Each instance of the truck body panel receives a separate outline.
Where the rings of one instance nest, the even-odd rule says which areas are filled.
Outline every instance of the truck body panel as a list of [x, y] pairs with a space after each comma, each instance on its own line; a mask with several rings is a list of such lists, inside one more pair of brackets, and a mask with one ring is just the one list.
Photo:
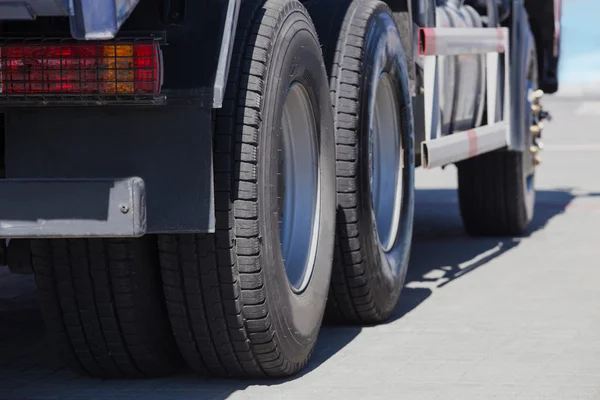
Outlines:
[[21, 0], [17, 2], [10, 0], [0, 0], [0, 20], [33, 20], [38, 17], [57, 16], [69, 17], [71, 34], [77, 39], [84, 40], [103, 40], [113, 38], [138, 4], [139, 0]]

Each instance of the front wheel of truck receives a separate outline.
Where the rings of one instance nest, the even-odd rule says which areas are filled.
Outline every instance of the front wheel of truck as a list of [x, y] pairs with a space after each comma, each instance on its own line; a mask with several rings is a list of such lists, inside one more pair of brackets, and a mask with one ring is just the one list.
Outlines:
[[79, 373], [101, 378], [138, 378], [164, 376], [174, 372], [178, 367], [180, 360], [170, 329], [162, 292], [155, 237], [150, 236], [139, 239], [76, 239], [32, 240], [31, 246], [33, 267], [43, 314], [49, 336], [67, 366]]
[[225, 377], [284, 377], [296, 373], [306, 365], [314, 348], [324, 312], [330, 279], [335, 229], [335, 151], [332, 112], [327, 79], [317, 35], [306, 10], [298, 0], [243, 1], [223, 108], [216, 112], [214, 144], [216, 234], [162, 235], [159, 240], [164, 288], [173, 331], [184, 358], [195, 371]]

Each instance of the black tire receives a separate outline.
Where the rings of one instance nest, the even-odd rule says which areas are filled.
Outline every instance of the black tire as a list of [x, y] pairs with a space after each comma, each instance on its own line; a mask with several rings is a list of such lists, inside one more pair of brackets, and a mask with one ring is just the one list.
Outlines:
[[[460, 210], [465, 230], [470, 236], [515, 236], [525, 233], [534, 213], [535, 193], [534, 185], [535, 179], [534, 157], [530, 150], [534, 139], [530, 132], [531, 126], [536, 123], [530, 109], [528, 111], [526, 121], [523, 127], [528, 143], [524, 152], [510, 151], [502, 149], [480, 155], [457, 163], [458, 177], [458, 193]], [[524, 96], [538, 87], [538, 76], [535, 46], [532, 46], [525, 64], [527, 81]], [[529, 109], [532, 103], [525, 101]]]
[[32, 240], [31, 246], [33, 267], [40, 297], [42, 311], [50, 337], [66, 365], [79, 373], [104, 378], [137, 378], [162, 376], [175, 372], [181, 361], [169, 325], [160, 279], [156, 239], [152, 236], [139, 239], [96, 239]]
[[[19, 274], [28, 274], [33, 273], [31, 251], [31, 239], [12, 239], [6, 246], [6, 263], [12, 273]], [[6, 243], [6, 239], [2, 241]]]
[[[327, 314], [332, 321], [355, 323], [377, 323], [387, 320], [394, 313], [406, 275], [412, 238], [414, 202], [414, 131], [407, 61], [394, 17], [386, 4], [376, 0], [316, 0], [308, 6], [324, 46], [326, 65], [330, 78], [330, 88], [334, 111], [336, 135], [338, 211], [337, 216], [337, 242]], [[385, 75], [391, 79], [396, 105], [395, 128], [389, 131], [398, 145], [397, 163], [389, 170], [398, 170], [403, 181], [392, 179], [393, 193], [385, 199], [399, 205], [397, 233], [384, 242], [390, 245], [384, 250], [377, 227], [377, 219], [372, 194], [371, 174], [372, 166], [370, 143], [375, 136], [371, 127], [376, 122], [375, 109], [379, 79]], [[395, 202], [398, 190], [402, 193], [401, 201]]]
[[[284, 377], [294, 374], [304, 367], [312, 353], [323, 318], [330, 278], [335, 226], [335, 180], [333, 120], [327, 80], [319, 44], [308, 14], [298, 0], [248, 0], [242, 5], [224, 107], [217, 112], [215, 128], [215, 188], [216, 234], [161, 236], [159, 240], [164, 287], [173, 330], [184, 358], [195, 371], [226, 377]], [[292, 291], [284, 267], [279, 234], [278, 167], [283, 107], [292, 82], [305, 86], [315, 118], [318, 166], [321, 180], [320, 215], [314, 269], [308, 286], [298, 295]]]

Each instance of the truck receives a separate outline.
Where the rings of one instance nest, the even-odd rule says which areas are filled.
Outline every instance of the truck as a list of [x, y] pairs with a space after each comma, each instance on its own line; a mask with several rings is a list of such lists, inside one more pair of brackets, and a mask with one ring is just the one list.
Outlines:
[[7, 265], [13, 272], [34, 274], [49, 339], [66, 365], [77, 372], [99, 378], [139, 378], [170, 375], [186, 364], [198, 373], [221, 377], [278, 378], [294, 375], [307, 365], [324, 319], [342, 324], [375, 325], [391, 319], [401, 296], [411, 249], [415, 195], [415, 170], [457, 165], [459, 205], [466, 232], [474, 236], [513, 236], [525, 232], [533, 214], [535, 173], [541, 159], [543, 120], [549, 117], [541, 102], [539, 55], [523, 0], [445, 0], [0, 0], [0, 110], [2, 114], [0, 176], [0, 230]]

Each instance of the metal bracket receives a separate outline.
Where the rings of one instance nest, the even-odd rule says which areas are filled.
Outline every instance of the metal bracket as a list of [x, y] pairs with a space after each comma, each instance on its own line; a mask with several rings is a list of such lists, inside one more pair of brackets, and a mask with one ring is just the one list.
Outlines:
[[[510, 54], [510, 31], [506, 28], [420, 28], [419, 33], [419, 55], [424, 58], [425, 132], [425, 140], [422, 144], [422, 164], [426, 169], [442, 165], [449, 160], [455, 162], [502, 147], [511, 142], [510, 109], [510, 83], [509, 56], [504, 57], [504, 72], [500, 87], [504, 94], [502, 112], [500, 119], [496, 112], [499, 75], [498, 62], [500, 53]], [[437, 56], [469, 55], [469, 54], [487, 54], [486, 76], [488, 115], [488, 125], [465, 132], [452, 133], [453, 139], [441, 137], [441, 112], [439, 104], [440, 80]], [[490, 144], [483, 146], [472, 145], [479, 142]], [[499, 129], [504, 138], [499, 140], [498, 135]]]
[[241, 4], [241, 0], [229, 0], [223, 31], [222, 40], [219, 55], [219, 59], [214, 84], [213, 108], [222, 108], [223, 99], [229, 71], [230, 64], [234, 43], [239, 11]]
[[35, 180], [22, 179], [14, 180], [0, 180], [0, 238], [27, 238], [36, 237], [53, 238], [76, 237], [138, 237], [146, 234], [146, 198], [144, 181], [140, 178], [134, 177], [125, 179]]

